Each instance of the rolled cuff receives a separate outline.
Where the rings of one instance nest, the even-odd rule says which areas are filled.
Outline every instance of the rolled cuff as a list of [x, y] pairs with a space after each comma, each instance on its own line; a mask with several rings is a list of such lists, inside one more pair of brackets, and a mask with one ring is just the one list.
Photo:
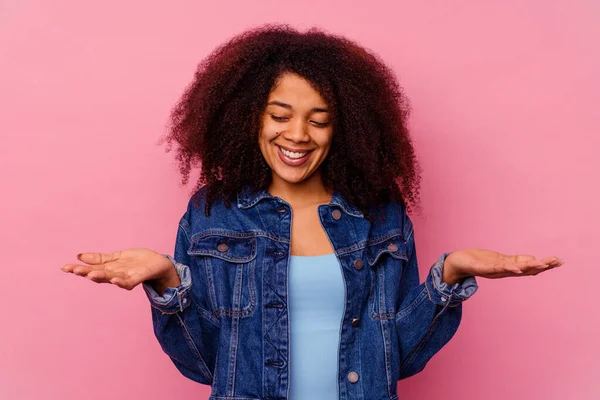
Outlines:
[[470, 297], [475, 293], [478, 287], [475, 277], [471, 276], [467, 277], [460, 282], [458, 282], [452, 286], [442, 281], [444, 261], [450, 252], [443, 254], [433, 265], [425, 282], [429, 298], [433, 303], [444, 306], [453, 307], [457, 306]]
[[158, 294], [149, 283], [143, 282], [142, 285], [152, 306], [164, 313], [171, 313], [182, 312], [191, 303], [190, 292], [192, 283], [190, 271], [187, 265], [177, 262], [174, 258], [167, 254], [162, 254], [172, 262], [181, 281], [181, 285], [174, 288], [167, 288], [161, 297]]

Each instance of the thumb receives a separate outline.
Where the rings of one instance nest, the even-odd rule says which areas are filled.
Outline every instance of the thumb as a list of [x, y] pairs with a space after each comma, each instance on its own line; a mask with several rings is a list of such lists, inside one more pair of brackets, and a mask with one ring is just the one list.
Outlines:
[[77, 254], [77, 259], [85, 263], [95, 265], [100, 264], [104, 264], [112, 261], [116, 261], [119, 257], [120, 252], [109, 253], [87, 252]]

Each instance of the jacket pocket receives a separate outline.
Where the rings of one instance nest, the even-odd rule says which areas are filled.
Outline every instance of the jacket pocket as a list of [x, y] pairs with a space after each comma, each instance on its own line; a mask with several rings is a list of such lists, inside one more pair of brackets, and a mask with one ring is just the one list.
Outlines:
[[366, 254], [372, 277], [369, 297], [370, 315], [372, 319], [394, 319], [402, 300], [400, 291], [402, 274], [405, 264], [408, 259], [406, 249], [406, 244], [401, 233], [391, 233], [382, 237], [370, 240], [366, 248]]
[[196, 258], [199, 266], [203, 266], [206, 276], [208, 294], [213, 311], [217, 316], [224, 315], [232, 317], [244, 317], [252, 315], [256, 304], [255, 262], [256, 258], [256, 237], [249, 234], [234, 232], [220, 232], [219, 233], [199, 234], [192, 236], [188, 254]]

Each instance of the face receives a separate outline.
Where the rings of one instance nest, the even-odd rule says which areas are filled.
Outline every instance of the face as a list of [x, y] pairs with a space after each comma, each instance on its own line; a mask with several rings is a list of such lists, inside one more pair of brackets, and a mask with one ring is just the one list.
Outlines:
[[311, 179], [320, 179], [319, 167], [325, 159], [330, 149], [333, 133], [333, 129], [327, 104], [321, 96], [304, 78], [292, 73], [286, 73], [281, 75], [268, 97], [267, 104], [262, 117], [262, 125], [259, 135], [259, 144], [262, 154], [273, 173], [273, 184], [288, 183], [297, 183]]

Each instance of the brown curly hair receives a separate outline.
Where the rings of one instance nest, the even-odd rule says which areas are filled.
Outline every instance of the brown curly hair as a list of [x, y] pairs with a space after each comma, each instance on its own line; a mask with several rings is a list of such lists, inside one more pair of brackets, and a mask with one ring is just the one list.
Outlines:
[[396, 199], [410, 211], [411, 205], [419, 207], [419, 185], [421, 169], [417, 161], [407, 126], [410, 106], [392, 71], [378, 56], [347, 38], [314, 28], [301, 32], [287, 25], [267, 24], [238, 34], [218, 47], [199, 64], [193, 80], [171, 112], [166, 139], [169, 153], [173, 140], [178, 144], [177, 158], [184, 186], [188, 181], [191, 168], [196, 165], [202, 170], [194, 192], [204, 185], [206, 195], [205, 214], [210, 215], [211, 204], [220, 196], [230, 206], [238, 191], [246, 184], [258, 190], [269, 186], [272, 174], [259, 149], [258, 136], [268, 96], [277, 78], [284, 72], [294, 72], [310, 82], [332, 109], [333, 137], [330, 151], [320, 168], [324, 185], [337, 190], [369, 218], [372, 207]]

